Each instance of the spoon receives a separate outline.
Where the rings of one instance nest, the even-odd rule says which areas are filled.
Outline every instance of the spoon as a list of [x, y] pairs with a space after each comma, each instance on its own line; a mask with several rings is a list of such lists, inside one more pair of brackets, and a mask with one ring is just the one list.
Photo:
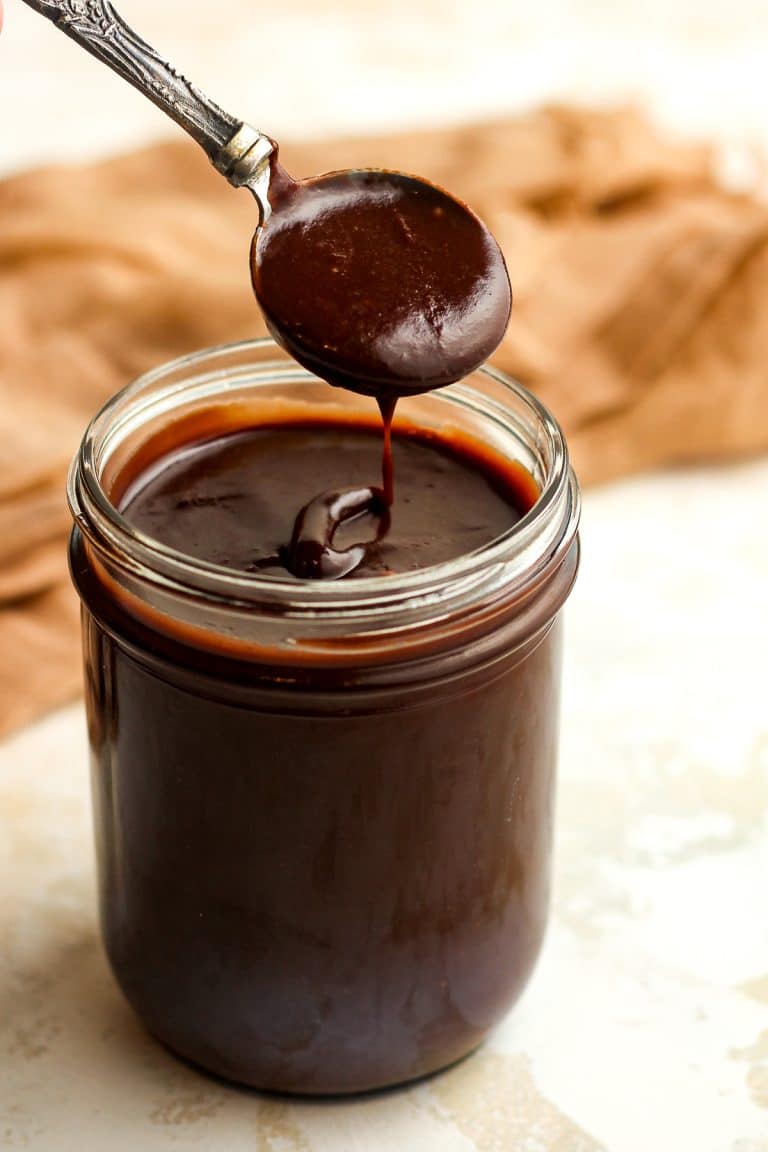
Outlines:
[[202, 146], [216, 169], [234, 186], [248, 188], [257, 200], [258, 224], [251, 251], [252, 284], [272, 335], [295, 359], [328, 382], [377, 398], [387, 424], [398, 398], [455, 382], [478, 367], [500, 344], [510, 316], [511, 290], [502, 252], [490, 232], [468, 207], [434, 185], [410, 175], [374, 169], [337, 172], [302, 181], [293, 180], [280, 165], [275, 141], [225, 112], [186, 79], [131, 29], [108, 0], [23, 0], [140, 91]]

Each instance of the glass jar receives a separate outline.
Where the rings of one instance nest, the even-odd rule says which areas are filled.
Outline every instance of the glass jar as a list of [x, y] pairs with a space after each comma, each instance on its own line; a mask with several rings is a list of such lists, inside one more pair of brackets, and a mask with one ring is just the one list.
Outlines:
[[454, 561], [403, 575], [335, 582], [306, 582], [233, 572], [173, 551], [132, 528], [109, 499], [119, 474], [187, 438], [274, 421], [276, 413], [317, 414], [335, 421], [370, 419], [371, 400], [320, 383], [266, 341], [205, 351], [152, 372], [112, 399], [89, 426], [70, 474], [71, 570], [81, 601], [102, 930], [108, 956], [123, 991], [151, 1032], [177, 1053], [215, 1073], [259, 1088], [302, 1093], [348, 1093], [402, 1082], [442, 1068], [473, 1049], [516, 1001], [540, 951], [548, 910], [560, 671], [560, 611], [577, 573], [579, 496], [561, 431], [547, 411], [525, 390], [488, 367], [455, 386], [400, 402], [399, 417], [448, 439], [459, 435], [527, 468], [541, 489], [535, 507], [502, 538]]

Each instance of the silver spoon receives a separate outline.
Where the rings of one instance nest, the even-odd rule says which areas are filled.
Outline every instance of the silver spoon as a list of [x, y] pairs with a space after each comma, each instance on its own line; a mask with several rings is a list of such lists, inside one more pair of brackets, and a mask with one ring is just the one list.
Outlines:
[[510, 316], [511, 292], [504, 258], [494, 237], [468, 207], [429, 182], [400, 173], [377, 170], [346, 171], [295, 182], [277, 163], [277, 144], [250, 125], [226, 113], [186, 79], [128, 26], [108, 0], [23, 0], [140, 91], [203, 147], [216, 169], [235, 187], [248, 187], [258, 203], [259, 225], [252, 251], [252, 280], [271, 334], [297, 360], [328, 382], [377, 397], [388, 420], [399, 396], [428, 391], [463, 378], [479, 366], [500, 344]]
[[249, 188], [258, 203], [260, 224], [265, 223], [270, 213], [268, 194], [270, 157], [275, 149], [274, 143], [259, 131], [225, 112], [166, 61], [126, 23], [109, 0], [23, 0], [28, 6], [49, 19], [65, 34], [131, 84], [163, 111], [202, 147], [215, 167], [233, 186]]

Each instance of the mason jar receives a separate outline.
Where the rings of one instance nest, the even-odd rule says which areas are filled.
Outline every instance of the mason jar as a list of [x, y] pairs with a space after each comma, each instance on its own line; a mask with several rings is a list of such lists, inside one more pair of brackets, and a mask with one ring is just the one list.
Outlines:
[[370, 421], [371, 400], [319, 382], [265, 340], [201, 352], [151, 372], [112, 399], [91, 422], [70, 473], [71, 572], [82, 602], [83, 647], [102, 933], [115, 978], [147, 1028], [172, 1050], [215, 1074], [259, 1088], [297, 1093], [345, 1093], [396, 1084], [443, 1068], [475, 1048], [518, 999], [540, 951], [548, 913], [561, 663], [561, 611], [577, 572], [579, 497], [561, 429], [541, 404], [520, 386], [487, 366], [453, 387], [400, 401], [398, 417], [446, 442], [459, 437], [527, 470], [540, 492], [532, 508], [505, 535], [458, 559], [404, 574], [336, 581], [307, 581], [231, 571], [172, 549], [136, 530], [120, 513], [114, 491], [127, 467], [137, 476], [169, 449], [211, 434], [306, 417], [343, 422]]

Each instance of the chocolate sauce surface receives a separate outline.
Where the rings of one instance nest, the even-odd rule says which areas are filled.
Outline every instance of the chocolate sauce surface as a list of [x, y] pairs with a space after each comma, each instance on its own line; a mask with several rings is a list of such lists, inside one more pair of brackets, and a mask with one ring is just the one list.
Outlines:
[[[275, 664], [261, 647], [207, 631], [207, 604], [194, 627], [115, 595], [94, 569], [80, 532], [74, 533], [70, 567], [84, 604], [87, 713], [92, 759], [102, 929], [111, 965], [127, 997], [151, 1032], [174, 1051], [221, 1076], [263, 1089], [318, 1094], [371, 1090], [424, 1075], [453, 1062], [477, 1046], [521, 993], [541, 946], [548, 907], [559, 668], [559, 629], [545, 629], [534, 644], [510, 643], [509, 612], [490, 611], [466, 630], [457, 619], [452, 642], [439, 628], [412, 627], [393, 667], [375, 644], [339, 658], [334, 644], [285, 643]], [[431, 434], [399, 420], [392, 429], [396, 480], [393, 507], [355, 516], [376, 491], [366, 483], [379, 472], [381, 441], [376, 423], [278, 423], [258, 428], [226, 423], [226, 407], [148, 441], [115, 478], [112, 495], [133, 524], [181, 552], [237, 570], [264, 569], [285, 577], [280, 558], [297, 538], [322, 541], [329, 518], [338, 524], [330, 545], [353, 565], [347, 578], [409, 571], [469, 552], [507, 531], [536, 498], [536, 484], [524, 469], [456, 428]], [[335, 635], [344, 646], [345, 623]]]
[[330, 383], [384, 399], [427, 391], [459, 380], [482, 364], [500, 343], [506, 329], [511, 311], [511, 291], [505, 262], [496, 240], [470, 209], [430, 183], [403, 174], [374, 170], [335, 173], [296, 183], [274, 162], [271, 190], [272, 215], [253, 241], [252, 260], [253, 287], [272, 335], [297, 361]]
[[364, 577], [403, 573], [448, 561], [484, 546], [513, 527], [536, 499], [535, 484], [521, 467], [481, 456], [481, 448], [452, 444], [423, 432], [395, 430], [392, 440], [396, 483], [391, 508], [381, 487], [367, 485], [381, 469], [381, 439], [375, 428], [317, 422], [243, 429], [182, 447], [160, 459], [129, 486], [120, 503], [122, 513], [140, 531], [185, 554], [238, 571], [308, 578]]

